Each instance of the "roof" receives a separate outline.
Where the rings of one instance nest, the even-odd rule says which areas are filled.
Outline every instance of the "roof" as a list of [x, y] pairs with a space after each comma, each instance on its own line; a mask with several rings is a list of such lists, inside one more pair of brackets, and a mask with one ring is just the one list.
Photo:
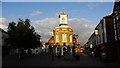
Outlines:
[[7, 34], [7, 32], [0, 28], [0, 32], [1, 30], [2, 32]]

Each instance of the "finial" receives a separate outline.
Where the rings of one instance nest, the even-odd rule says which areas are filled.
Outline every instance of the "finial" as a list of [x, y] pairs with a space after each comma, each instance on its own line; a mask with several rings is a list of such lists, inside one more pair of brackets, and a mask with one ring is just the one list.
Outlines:
[[64, 13], [65, 7], [64, 9], [63, 7], [63, 15]]

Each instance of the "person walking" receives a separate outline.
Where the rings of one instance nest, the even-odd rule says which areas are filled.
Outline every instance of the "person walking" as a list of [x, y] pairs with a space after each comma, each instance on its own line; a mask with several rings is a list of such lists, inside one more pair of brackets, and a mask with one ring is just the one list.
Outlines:
[[52, 54], [53, 50], [52, 49], [52, 45], [49, 45], [49, 54]]
[[18, 57], [19, 59], [23, 59], [24, 49], [22, 48], [20, 48], [18, 52]]
[[54, 61], [54, 57], [52, 45], [49, 45], [49, 53], [51, 56], [52, 61]]

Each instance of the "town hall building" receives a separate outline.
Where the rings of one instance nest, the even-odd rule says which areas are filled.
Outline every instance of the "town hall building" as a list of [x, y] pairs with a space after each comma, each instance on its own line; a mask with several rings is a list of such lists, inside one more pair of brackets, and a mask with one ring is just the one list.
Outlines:
[[[65, 46], [63, 45], [68, 46], [73, 46], [73, 30], [70, 26], [69, 28], [67, 21], [68, 23], [68, 19], [66, 18], [68, 18], [68, 14], [65, 14], [64, 11], [60, 14], [59, 13], [59, 18], [60, 22], [59, 27], [56, 27], [53, 31], [53, 35], [49, 41], [48, 42], [55, 45], [55, 44], [59, 44], [61, 46]], [[63, 10], [64, 10], [64, 9], [63, 8]]]
[[68, 45], [72, 46], [73, 44], [73, 29], [69, 27], [68, 28], [67, 19], [68, 15], [63, 12], [64, 13], [59, 14], [60, 22], [59, 27], [56, 27], [53, 31], [54, 36], [54, 40], [55, 44], [59, 44], [61, 46], [65, 45], [68, 46]]

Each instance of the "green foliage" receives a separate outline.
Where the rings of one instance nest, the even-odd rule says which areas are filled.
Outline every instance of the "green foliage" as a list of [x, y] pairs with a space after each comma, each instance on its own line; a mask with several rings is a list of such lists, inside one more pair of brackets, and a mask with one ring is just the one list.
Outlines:
[[29, 19], [25, 19], [25, 21], [24, 21], [20, 19], [19, 20], [17, 25], [15, 22], [13, 22], [9, 23], [8, 30], [9, 38], [8, 39], [8, 43], [14, 48], [34, 48], [38, 46], [40, 46], [40, 40], [39, 42], [40, 36], [41, 35], [36, 34], [36, 33], [33, 26], [30, 25], [30, 20]]

